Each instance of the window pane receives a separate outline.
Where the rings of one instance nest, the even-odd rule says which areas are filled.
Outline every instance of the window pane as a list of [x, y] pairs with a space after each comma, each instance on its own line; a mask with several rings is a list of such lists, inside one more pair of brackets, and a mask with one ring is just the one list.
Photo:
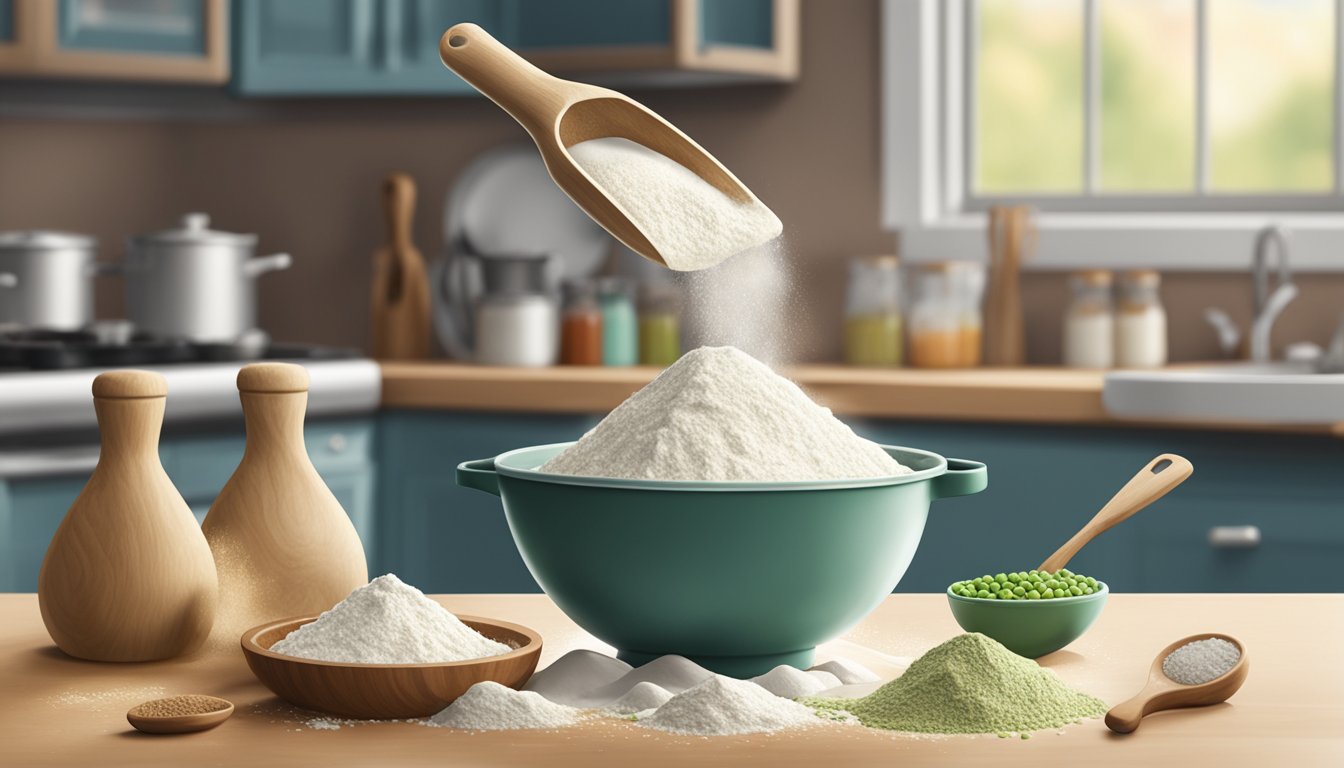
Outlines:
[[1100, 37], [1100, 187], [1107, 192], [1149, 191], [1188, 192], [1195, 188], [1195, 51], [1196, 45], [1194, 0], [1103, 0], [1099, 5]]
[[981, 0], [977, 3], [979, 22], [974, 133], [976, 166], [971, 179], [975, 190], [984, 193], [1025, 192], [1080, 192], [1083, 178], [1083, 34], [1082, 0]]
[[1218, 0], [1208, 3], [1210, 169], [1210, 188], [1222, 192], [1288, 191], [1326, 191], [1334, 185], [1332, 168], [1334, 23], [1333, 0]]

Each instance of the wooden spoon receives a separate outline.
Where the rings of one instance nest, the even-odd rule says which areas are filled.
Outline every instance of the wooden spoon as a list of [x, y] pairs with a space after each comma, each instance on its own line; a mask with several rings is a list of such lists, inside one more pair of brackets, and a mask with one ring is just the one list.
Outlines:
[[1162, 454], [1151, 461], [1142, 469], [1077, 533], [1040, 565], [1039, 569], [1053, 573], [1063, 568], [1079, 550], [1096, 536], [1121, 522], [1165, 495], [1179, 485], [1193, 473], [1193, 466], [1188, 460], [1173, 454]]
[[460, 23], [447, 30], [439, 43], [443, 63], [516, 119], [531, 135], [554, 182], [600, 225], [634, 251], [659, 264], [666, 263], [653, 244], [615, 201], [611, 200], [573, 160], [566, 148], [596, 138], [617, 137], [636, 142], [681, 164], [730, 197], [741, 202], [756, 202], [756, 198], [738, 179], [704, 149], [664, 119], [632, 99], [609, 89], [556, 78], [533, 66], [473, 23]]
[[[1244, 683], [1249, 669], [1248, 657], [1245, 648], [1240, 641], [1228, 635], [1217, 633], [1205, 633], [1187, 637], [1170, 644], [1159, 653], [1151, 666], [1148, 682], [1140, 692], [1130, 699], [1112, 708], [1105, 717], [1106, 726], [1117, 733], [1130, 733], [1138, 728], [1143, 717], [1152, 713], [1169, 709], [1212, 705], [1224, 701], [1233, 695]], [[1240, 652], [1240, 657], [1232, 669], [1211, 681], [1196, 685], [1180, 684], [1167, 677], [1163, 670], [1163, 663], [1170, 654], [1189, 643], [1210, 638], [1220, 638], [1236, 645]]]
[[192, 698], [209, 700], [219, 708], [206, 712], [182, 715], [153, 715], [149, 706], [158, 700], [141, 703], [127, 711], [127, 720], [133, 727], [142, 732], [154, 734], [177, 734], [203, 731], [217, 726], [229, 718], [234, 713], [234, 704], [224, 699], [208, 696], [196, 696]]

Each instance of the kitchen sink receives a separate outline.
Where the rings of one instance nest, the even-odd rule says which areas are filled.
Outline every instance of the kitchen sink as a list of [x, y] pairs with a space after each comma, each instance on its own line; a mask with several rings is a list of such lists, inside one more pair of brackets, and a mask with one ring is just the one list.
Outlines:
[[1331, 424], [1344, 422], [1344, 373], [1318, 374], [1311, 363], [1277, 362], [1273, 363], [1230, 363], [1147, 371], [1131, 370], [1110, 372], [1105, 377], [1103, 400], [1106, 410], [1115, 418], [1291, 424]]

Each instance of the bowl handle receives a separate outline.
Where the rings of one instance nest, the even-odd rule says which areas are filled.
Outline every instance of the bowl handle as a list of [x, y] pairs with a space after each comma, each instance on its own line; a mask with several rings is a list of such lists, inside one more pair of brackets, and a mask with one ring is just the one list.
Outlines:
[[491, 458], [463, 462], [457, 466], [456, 475], [456, 481], [459, 486], [479, 490], [496, 496], [500, 495], [498, 479], [498, 475], [495, 470], [495, 460]]
[[947, 458], [947, 472], [932, 479], [932, 493], [934, 498], [943, 498], [967, 495], [980, 492], [987, 487], [987, 468], [984, 463], [971, 460]]

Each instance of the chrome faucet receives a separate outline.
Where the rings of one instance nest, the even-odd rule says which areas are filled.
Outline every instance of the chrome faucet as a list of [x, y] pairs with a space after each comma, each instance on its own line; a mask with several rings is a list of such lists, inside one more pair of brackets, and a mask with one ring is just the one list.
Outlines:
[[[1298, 296], [1298, 289], [1291, 279], [1289, 260], [1289, 239], [1286, 231], [1277, 225], [1268, 225], [1257, 233], [1252, 264], [1253, 296], [1253, 315], [1248, 334], [1248, 349], [1250, 360], [1257, 362], [1268, 362], [1271, 356], [1270, 339], [1273, 326], [1279, 315]], [[1227, 356], [1233, 355], [1240, 340], [1240, 332], [1225, 311], [1215, 308], [1207, 308], [1204, 317], [1217, 331], [1221, 348]], [[1277, 283], [1272, 292], [1269, 287], [1271, 252], [1277, 260]]]

